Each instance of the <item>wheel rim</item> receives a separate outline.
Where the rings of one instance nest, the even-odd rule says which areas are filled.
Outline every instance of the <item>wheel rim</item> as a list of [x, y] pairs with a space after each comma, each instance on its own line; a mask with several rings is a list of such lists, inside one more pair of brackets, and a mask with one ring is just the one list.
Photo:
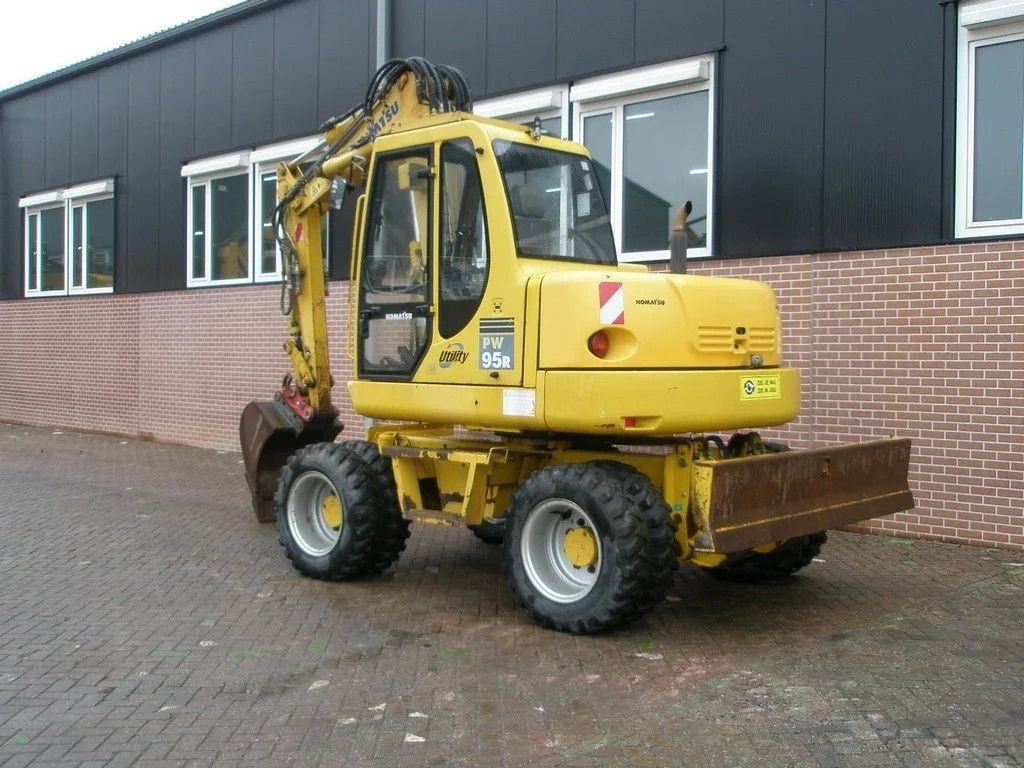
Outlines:
[[601, 541], [593, 520], [580, 506], [568, 499], [547, 499], [530, 510], [524, 525], [521, 539], [520, 554], [530, 583], [545, 597], [557, 603], [571, 603], [581, 599], [590, 593], [597, 581], [602, 563]]
[[344, 523], [343, 507], [335, 486], [324, 474], [314, 471], [304, 473], [293, 482], [288, 494], [287, 515], [289, 529], [295, 541], [303, 551], [314, 556], [322, 556], [331, 551], [340, 538]]

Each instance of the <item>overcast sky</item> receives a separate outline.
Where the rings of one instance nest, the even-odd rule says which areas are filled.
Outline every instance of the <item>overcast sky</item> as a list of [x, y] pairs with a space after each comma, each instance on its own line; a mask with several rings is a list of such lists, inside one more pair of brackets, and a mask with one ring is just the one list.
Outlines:
[[54, 71], [148, 35], [235, 4], [240, 0], [45, 0], [3, 0], [3, 27], [6, 33], [0, 49], [0, 91]]

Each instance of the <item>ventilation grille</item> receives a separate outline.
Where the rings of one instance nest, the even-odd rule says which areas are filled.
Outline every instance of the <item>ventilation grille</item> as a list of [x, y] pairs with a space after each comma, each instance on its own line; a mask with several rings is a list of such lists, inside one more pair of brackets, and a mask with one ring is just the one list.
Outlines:
[[730, 326], [699, 326], [697, 330], [697, 347], [700, 352], [711, 353], [728, 353], [732, 352], [745, 353], [755, 352], [766, 353], [775, 351], [776, 339], [775, 329], [762, 327], [742, 328]]

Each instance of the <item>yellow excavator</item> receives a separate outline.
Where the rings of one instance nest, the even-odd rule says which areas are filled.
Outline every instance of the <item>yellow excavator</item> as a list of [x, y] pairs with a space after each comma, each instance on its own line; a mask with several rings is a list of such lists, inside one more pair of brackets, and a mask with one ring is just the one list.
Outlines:
[[[311, 578], [341, 580], [376, 574], [395, 563], [405, 546], [411, 520], [468, 526], [479, 538], [504, 546], [507, 578], [518, 602], [542, 625], [579, 634], [622, 626], [662, 600], [680, 562], [688, 561], [718, 578], [753, 582], [783, 578], [812, 562], [830, 529], [914, 506], [907, 480], [910, 441], [901, 438], [797, 452], [765, 440], [753, 429], [781, 425], [798, 415], [800, 373], [781, 364], [782, 337], [774, 292], [758, 281], [685, 275], [686, 204], [671, 231], [673, 273], [652, 273], [644, 266], [618, 263], [597, 166], [583, 146], [525, 126], [473, 115], [469, 88], [459, 71], [417, 59], [388, 61], [373, 77], [362, 104], [323, 125], [324, 140], [315, 150], [278, 167], [276, 226], [281, 253], [291, 372], [273, 401], [248, 403], [239, 423], [246, 474], [258, 520], [276, 520], [279, 539], [295, 568]], [[342, 426], [332, 403], [321, 235], [325, 212], [348, 190], [357, 190], [348, 311], [348, 350], [355, 373], [347, 388], [356, 412], [373, 421], [364, 439], [335, 442]]]

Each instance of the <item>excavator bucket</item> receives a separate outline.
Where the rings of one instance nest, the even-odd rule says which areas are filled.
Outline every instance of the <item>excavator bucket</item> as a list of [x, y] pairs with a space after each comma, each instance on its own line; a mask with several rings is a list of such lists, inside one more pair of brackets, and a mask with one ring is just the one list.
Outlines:
[[274, 498], [280, 472], [290, 455], [300, 448], [316, 442], [332, 442], [343, 428], [334, 419], [304, 422], [296, 416], [279, 399], [271, 402], [251, 401], [242, 411], [239, 428], [246, 478], [251, 494], [254, 512], [259, 523], [275, 521]]
[[702, 532], [696, 540], [696, 549], [720, 553], [736, 553], [756, 546], [839, 527], [913, 508], [914, 502], [907, 480], [911, 446], [909, 439], [893, 439], [811, 450], [774, 453], [714, 462], [695, 461], [695, 501]]

